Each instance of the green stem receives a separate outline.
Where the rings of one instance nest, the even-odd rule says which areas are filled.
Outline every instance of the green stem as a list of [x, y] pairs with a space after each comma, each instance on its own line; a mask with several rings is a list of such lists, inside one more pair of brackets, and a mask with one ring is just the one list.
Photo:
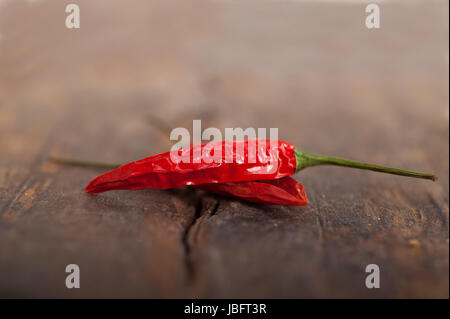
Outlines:
[[374, 171], [417, 178], [427, 179], [435, 181], [438, 177], [433, 174], [417, 172], [388, 167], [381, 166], [373, 164], [365, 163], [342, 158], [325, 156], [306, 153], [296, 148], [295, 152], [296, 162], [296, 172], [297, 172], [307, 167], [313, 166], [324, 165], [335, 165]]
[[110, 163], [100, 162], [88, 161], [72, 159], [59, 158], [55, 157], [49, 157], [49, 161], [59, 164], [75, 166], [87, 167], [91, 168], [112, 169], [118, 168], [119, 167], [123, 165], [124, 164], [116, 163]]

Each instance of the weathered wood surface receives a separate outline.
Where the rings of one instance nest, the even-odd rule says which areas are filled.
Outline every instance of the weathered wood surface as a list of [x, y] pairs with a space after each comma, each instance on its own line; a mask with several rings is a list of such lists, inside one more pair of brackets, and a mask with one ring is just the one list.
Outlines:
[[[364, 26], [364, 5], [356, 3], [328, 3], [225, 1], [156, 4], [148, 2], [77, 1], [81, 8], [82, 29], [73, 31], [64, 28], [64, 3], [59, 1], [0, 1], [0, 297], [353, 297], [449, 297], [449, 229], [448, 16], [447, 1], [382, 3], [382, 29], [369, 31]], [[201, 119], [204, 127], [278, 127], [280, 136], [307, 151], [347, 157], [439, 174], [437, 183], [333, 167], [311, 168], [295, 176], [306, 186], [311, 205], [304, 207], [261, 206], [184, 189], [169, 191], [116, 191], [93, 197], [83, 193], [83, 186], [102, 171], [60, 166], [45, 161], [49, 155], [108, 161], [128, 161], [167, 150], [170, 145], [165, 125], [191, 127], [193, 119]], [[65, 287], [65, 265], [74, 263], [81, 267], [81, 288], [69, 290]], [[381, 267], [381, 289], [365, 288], [365, 266], [374, 263]]]

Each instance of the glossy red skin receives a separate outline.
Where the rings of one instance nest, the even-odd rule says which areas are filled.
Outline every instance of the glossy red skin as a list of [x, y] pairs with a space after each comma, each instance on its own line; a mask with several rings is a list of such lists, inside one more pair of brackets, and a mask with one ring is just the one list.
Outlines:
[[[262, 150], [261, 154], [276, 161], [277, 166], [272, 168], [270, 162], [266, 161], [258, 155], [255, 159], [255, 163], [249, 163], [248, 156], [248, 140], [231, 142], [218, 142], [222, 148], [222, 163], [207, 163], [202, 157], [200, 163], [176, 163], [171, 160], [170, 151], [126, 164], [116, 169], [99, 176], [90, 182], [85, 191], [91, 193], [99, 193], [111, 190], [127, 189], [131, 190], [148, 189], [166, 189], [189, 185], [198, 185], [212, 183], [223, 183], [258, 180], [272, 180], [295, 174], [296, 161], [294, 152], [295, 148], [291, 143], [276, 140], [273, 148], [269, 140], [257, 140], [257, 148]], [[244, 147], [244, 158], [236, 158], [236, 152], [233, 152], [233, 160], [229, 163], [225, 162], [226, 149], [239, 145]], [[210, 143], [191, 147], [191, 159], [196, 150], [212, 145], [216, 143]]]
[[251, 202], [272, 205], [279, 205], [300, 206], [307, 205], [308, 203], [306, 192], [303, 186], [291, 177], [282, 177], [284, 178], [274, 180], [242, 182], [215, 184], [205, 184], [196, 186], [196, 188], [215, 193], [220, 195], [238, 197]]

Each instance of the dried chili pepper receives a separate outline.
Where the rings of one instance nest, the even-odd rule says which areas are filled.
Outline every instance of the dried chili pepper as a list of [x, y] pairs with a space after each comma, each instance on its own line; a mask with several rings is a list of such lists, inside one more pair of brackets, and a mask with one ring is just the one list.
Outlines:
[[[257, 147], [267, 159], [262, 160], [260, 156], [253, 155], [254, 163], [249, 163], [248, 140], [229, 143], [225, 141], [219, 143], [222, 149], [222, 161], [210, 163], [211, 155], [209, 151], [199, 159], [199, 163], [195, 163], [194, 159], [188, 163], [174, 163], [171, 158], [171, 151], [126, 164], [116, 169], [102, 175], [92, 180], [86, 188], [86, 192], [93, 193], [99, 193], [111, 190], [126, 189], [138, 190], [151, 188], [160, 189], [166, 189], [189, 185], [238, 182], [258, 180], [273, 180], [292, 175], [296, 172], [310, 166], [327, 165], [336, 165], [376, 171], [406, 176], [436, 180], [436, 175], [408, 171], [399, 169], [386, 167], [334, 157], [316, 155], [303, 152], [288, 142], [279, 141], [273, 146], [269, 140], [257, 140]], [[225, 155], [230, 147], [243, 147], [244, 158], [237, 158], [235, 151], [231, 152], [234, 156], [231, 162], [226, 162]], [[191, 155], [196, 153], [195, 147], [191, 146], [189, 150]], [[277, 163], [277, 167], [273, 167], [273, 163]], [[202, 149], [205, 145], [199, 145]]]
[[[302, 185], [289, 176], [307, 167], [322, 165], [336, 165], [425, 179], [436, 180], [437, 176], [431, 174], [415, 172], [354, 161], [342, 158], [317, 155], [304, 152], [287, 142], [282, 141], [256, 140], [257, 148], [260, 152], [258, 156], [249, 152], [248, 140], [231, 142], [219, 142], [222, 153], [221, 161], [215, 163], [209, 150], [202, 152], [206, 146], [202, 145], [191, 147], [189, 151], [191, 163], [174, 163], [171, 159], [171, 152], [167, 152], [123, 165], [57, 159], [58, 163], [96, 167], [116, 168], [92, 180], [86, 188], [86, 192], [93, 193], [99, 193], [110, 190], [125, 189], [131, 189], [135, 190], [151, 188], [164, 189], [188, 185], [218, 194], [239, 197], [248, 201], [268, 204], [289, 205], [304, 205], [308, 203], [305, 190]], [[243, 150], [243, 156], [239, 157], [234, 150], [241, 146]], [[227, 161], [225, 156], [231, 149], [233, 156], [231, 161]], [[201, 158], [194, 160], [195, 154], [202, 154]]]
[[[224, 141], [219, 143], [222, 151], [221, 158], [216, 162], [212, 152], [200, 153], [195, 147], [203, 149], [209, 144], [189, 147], [190, 163], [181, 162], [176, 163], [171, 160], [171, 151], [126, 164], [114, 170], [95, 178], [86, 188], [86, 192], [93, 193], [100, 193], [105, 191], [123, 189], [131, 189], [135, 190], [152, 188], [157, 189], [166, 189], [189, 185], [197, 185], [211, 183], [222, 183], [259, 180], [272, 180], [295, 174], [296, 162], [294, 153], [295, 148], [292, 144], [282, 141], [270, 144], [270, 140], [257, 140], [256, 147], [260, 151], [258, 156], [249, 151], [249, 139], [230, 143]], [[234, 151], [242, 146], [243, 153]], [[197, 160], [193, 154], [203, 154]], [[227, 159], [225, 154], [231, 154], [232, 158]]]

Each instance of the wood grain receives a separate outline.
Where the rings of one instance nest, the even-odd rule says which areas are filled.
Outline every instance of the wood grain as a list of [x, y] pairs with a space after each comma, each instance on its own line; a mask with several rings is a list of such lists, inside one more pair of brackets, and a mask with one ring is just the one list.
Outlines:
[[[364, 26], [364, 5], [357, 3], [328, 3], [253, 1], [198, 1], [194, 6], [174, 1], [161, 2], [79, 1], [82, 17], [81, 30], [69, 30], [64, 27], [64, 4], [57, 1], [34, 2], [0, 1], [0, 297], [129, 298], [205, 297], [210, 298], [448, 298], [449, 236], [448, 12], [446, 1], [390, 2], [382, 5], [382, 29], [368, 31]], [[90, 160], [125, 162], [168, 150], [170, 146], [168, 131], [176, 126], [191, 128], [193, 119], [201, 119], [203, 127], [279, 127], [279, 138], [290, 141], [306, 151], [346, 157], [409, 169], [433, 172], [441, 177], [436, 183], [336, 167], [310, 168], [294, 176], [307, 188], [310, 205], [303, 207], [263, 206], [183, 188], [175, 190], [117, 191], [91, 197], [83, 192], [86, 183], [103, 171], [57, 165], [46, 160], [50, 155]], [[81, 289], [65, 288], [65, 265], [74, 263], [81, 267]], [[365, 283], [367, 264], [378, 264], [381, 271], [381, 289], [366, 289]]]

